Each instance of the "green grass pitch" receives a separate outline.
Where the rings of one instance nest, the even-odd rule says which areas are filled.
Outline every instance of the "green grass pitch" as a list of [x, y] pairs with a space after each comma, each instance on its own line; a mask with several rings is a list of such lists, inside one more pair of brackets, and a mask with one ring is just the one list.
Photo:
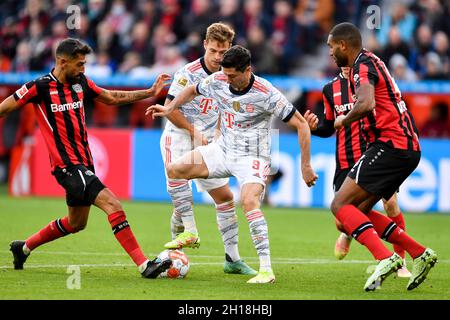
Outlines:
[[[248, 276], [224, 274], [222, 268], [224, 258], [222, 242], [217, 228], [213, 206], [195, 205], [195, 214], [201, 238], [200, 249], [185, 249], [192, 265], [186, 279], [142, 279], [131, 261], [116, 241], [104, 213], [93, 206], [87, 229], [77, 234], [68, 236], [38, 248], [32, 254], [26, 263], [24, 270], [13, 270], [9, 242], [16, 239], [23, 239], [35, 232], [52, 220], [67, 214], [64, 199], [40, 198], [13, 198], [0, 194], [0, 299], [107, 299], [210, 300], [270, 300], [387, 299], [408, 299], [429, 300], [450, 298], [450, 215], [428, 214], [405, 214], [407, 231], [423, 244], [433, 248], [438, 254], [439, 262], [431, 271], [427, 280], [418, 288], [410, 292], [406, 290], [407, 279], [389, 277], [379, 291], [367, 293], [363, 291], [363, 286], [369, 274], [365, 271], [375, 263], [366, 249], [354, 241], [349, 254], [344, 261], [337, 261], [333, 255], [334, 242], [338, 234], [334, 227], [332, 214], [326, 210], [304, 209], [263, 208], [268, 223], [272, 261], [276, 279], [276, 284], [256, 285], [247, 284]], [[163, 244], [170, 239], [169, 221], [172, 207], [168, 204], [137, 202], [123, 202], [124, 207], [130, 224], [144, 252], [153, 257], [163, 250]], [[239, 243], [241, 257], [256, 269], [260, 265], [251, 241], [247, 222], [239, 208]], [[71, 274], [69, 268], [72, 264], [80, 268], [80, 289], [68, 289], [67, 282]], [[409, 267], [412, 260], [408, 257]]]

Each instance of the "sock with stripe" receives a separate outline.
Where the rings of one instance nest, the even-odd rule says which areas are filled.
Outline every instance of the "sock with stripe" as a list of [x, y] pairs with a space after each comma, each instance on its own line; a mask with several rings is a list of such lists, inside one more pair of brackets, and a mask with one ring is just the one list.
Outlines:
[[266, 221], [262, 212], [260, 209], [255, 209], [245, 213], [246, 218], [249, 224], [250, 232], [253, 243], [259, 257], [260, 263], [260, 271], [269, 271], [271, 268], [270, 253], [268, 233], [268, 227]]
[[181, 216], [182, 215], [175, 210], [173, 210], [170, 223], [171, 228], [171, 232], [172, 240], [176, 238], [178, 235], [184, 231], [184, 227], [183, 222]]
[[113, 233], [117, 240], [138, 267], [141, 273], [145, 270], [148, 260], [143, 253], [126, 219], [126, 215], [123, 211], [119, 211], [108, 215], [108, 220], [112, 228]]
[[75, 231], [70, 225], [68, 221], [68, 216], [61, 218], [53, 221], [36, 233], [31, 236], [25, 241], [24, 250], [24, 254], [28, 254], [33, 250], [39, 246], [59, 238], [75, 232]]
[[189, 181], [185, 179], [170, 179], [170, 177], [167, 181], [167, 190], [172, 200], [174, 207], [175, 211], [181, 215], [182, 222], [184, 226], [184, 231], [186, 231], [197, 234], [198, 233], [194, 216], [193, 209], [193, 201], [192, 190], [189, 184]]
[[225, 252], [233, 262], [240, 260], [240, 257], [238, 249], [238, 223], [237, 216], [235, 212], [235, 207], [234, 202], [232, 199], [231, 201], [219, 204], [216, 204], [216, 215], [218, 228], [221, 234], [224, 246]]
[[408, 235], [404, 230], [400, 228], [388, 217], [374, 210], [372, 210], [367, 216], [374, 225], [375, 229], [382, 239], [397, 245], [401, 247], [408, 252], [413, 259], [421, 255], [425, 250], [425, 248]]
[[351, 234], [353, 238], [366, 247], [372, 254], [376, 260], [382, 260], [389, 257], [393, 254], [385, 247], [370, 221], [362, 212], [352, 205], [345, 205], [340, 208], [336, 216], [337, 219], [342, 223], [347, 234]]
[[[406, 231], [405, 224], [405, 222], [403, 214], [400, 212], [397, 216], [393, 217], [389, 217], [398, 227], [405, 231]], [[401, 246], [394, 244], [393, 245], [394, 251], [402, 257], [403, 260], [405, 257], [405, 251]]]

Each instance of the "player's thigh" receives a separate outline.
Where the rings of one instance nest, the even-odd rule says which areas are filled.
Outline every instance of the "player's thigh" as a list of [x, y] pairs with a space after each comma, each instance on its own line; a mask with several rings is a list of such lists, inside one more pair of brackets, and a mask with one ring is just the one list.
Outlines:
[[355, 183], [355, 180], [347, 176], [340, 188], [336, 193], [331, 205], [331, 209], [334, 215], [336, 215], [340, 208], [345, 205], [354, 205], [355, 207], [359, 207], [359, 205], [369, 198], [375, 197], [374, 195], [368, 192]]
[[172, 179], [184, 179], [207, 178], [209, 173], [209, 172], [201, 153], [196, 149], [191, 151], [184, 155], [176, 161], [172, 163], [167, 166], [167, 176]]
[[103, 210], [107, 215], [120, 211], [124, 210], [123, 209], [120, 202], [113, 192], [108, 188], [104, 188], [98, 195], [95, 200], [94, 205]]

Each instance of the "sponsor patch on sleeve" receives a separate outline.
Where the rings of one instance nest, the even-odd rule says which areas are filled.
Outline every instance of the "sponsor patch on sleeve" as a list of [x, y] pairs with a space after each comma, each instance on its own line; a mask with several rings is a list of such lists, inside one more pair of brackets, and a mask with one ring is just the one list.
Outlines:
[[21, 99], [25, 96], [28, 91], [28, 87], [27, 89], [26, 85], [23, 85], [21, 88], [16, 91], [16, 95], [17, 95], [19, 99]]

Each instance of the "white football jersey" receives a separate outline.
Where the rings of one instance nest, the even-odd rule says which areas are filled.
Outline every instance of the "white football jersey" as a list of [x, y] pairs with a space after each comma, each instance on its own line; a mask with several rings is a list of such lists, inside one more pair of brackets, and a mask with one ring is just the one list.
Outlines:
[[292, 117], [296, 110], [283, 94], [268, 81], [252, 74], [249, 86], [239, 93], [235, 90], [226, 82], [227, 76], [220, 71], [211, 75], [202, 81], [197, 86], [197, 92], [206, 97], [214, 97], [219, 108], [221, 119], [221, 136], [217, 142], [224, 151], [228, 159], [237, 159], [248, 156], [262, 158], [270, 162], [271, 133], [270, 135], [272, 116], [275, 115], [286, 123]]
[[[219, 114], [217, 104], [213, 98], [206, 96], [197, 96], [194, 100], [181, 106], [179, 109], [189, 122], [193, 124], [195, 128], [201, 132], [207, 137], [208, 141], [211, 141], [214, 136], [214, 129], [216, 128]], [[206, 78], [211, 74], [204, 63], [204, 58], [200, 58], [186, 65], [175, 73], [173, 81], [168, 92], [168, 98], [173, 100], [182, 90], [191, 85], [199, 82]], [[170, 132], [178, 132], [183, 130], [177, 127], [168, 120], [164, 129]]]

